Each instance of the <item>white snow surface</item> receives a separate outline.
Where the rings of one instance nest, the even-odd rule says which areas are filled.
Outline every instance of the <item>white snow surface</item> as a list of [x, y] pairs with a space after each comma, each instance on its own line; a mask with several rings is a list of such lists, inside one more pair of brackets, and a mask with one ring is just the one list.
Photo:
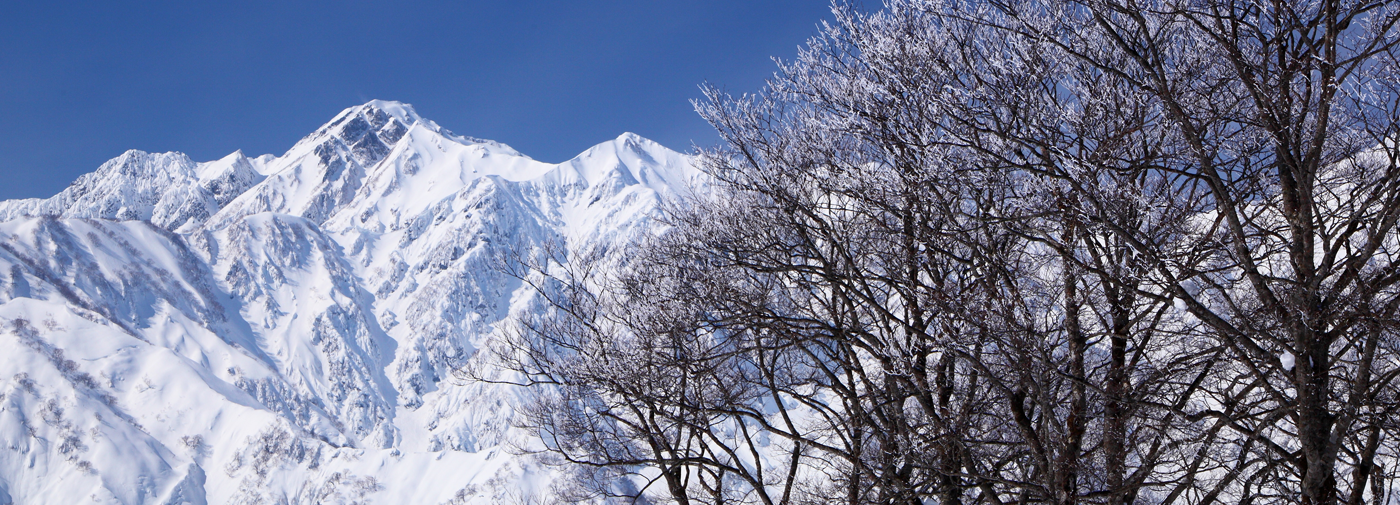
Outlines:
[[454, 135], [400, 102], [375, 101], [347, 109], [281, 156], [247, 157], [241, 152], [200, 164], [179, 153], [125, 152], [50, 199], [0, 201], [0, 505], [41, 503], [190, 504], [219, 503], [497, 503], [546, 493], [557, 471], [507, 448], [531, 443], [510, 424], [522, 392], [510, 386], [463, 382], [451, 373], [470, 361], [505, 321], [542, 303], [499, 267], [511, 257], [561, 247], [571, 255], [597, 251], [622, 256], [635, 241], [657, 231], [658, 203], [681, 196], [701, 179], [691, 159], [629, 132], [558, 165], [535, 161], [500, 143]]

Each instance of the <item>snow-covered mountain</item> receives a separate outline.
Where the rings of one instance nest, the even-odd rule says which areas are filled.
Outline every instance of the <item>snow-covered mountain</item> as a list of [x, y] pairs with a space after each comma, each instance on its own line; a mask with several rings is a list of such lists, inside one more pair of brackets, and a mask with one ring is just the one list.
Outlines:
[[684, 193], [699, 177], [689, 158], [630, 133], [599, 145], [560, 165], [538, 162], [500, 143], [454, 135], [400, 102], [373, 101], [344, 111], [281, 156], [246, 157], [242, 152], [201, 164], [180, 153], [126, 152], [49, 199], [0, 201], [0, 505], [40, 503], [497, 503], [545, 492], [552, 470], [502, 447], [514, 436], [509, 420], [519, 392], [507, 386], [463, 382], [452, 377], [511, 315], [538, 309], [540, 301], [499, 266], [514, 257], [549, 250], [624, 252], [632, 242], [656, 230], [657, 205]]

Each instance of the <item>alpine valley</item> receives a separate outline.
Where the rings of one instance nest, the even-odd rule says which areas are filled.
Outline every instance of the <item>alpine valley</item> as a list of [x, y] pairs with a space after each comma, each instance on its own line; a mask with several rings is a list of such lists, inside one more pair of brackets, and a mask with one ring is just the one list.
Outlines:
[[373, 101], [344, 111], [281, 156], [234, 153], [216, 161], [197, 162], [182, 154], [127, 151], [48, 199], [0, 201], [0, 504], [523, 503], [543, 497], [560, 471], [514, 449], [533, 443], [511, 423], [524, 392], [513, 386], [460, 379], [452, 372], [490, 354], [479, 352], [514, 316], [541, 309], [543, 298], [500, 266], [522, 255], [625, 255], [630, 244], [659, 230], [659, 205], [680, 198], [701, 180], [692, 159], [630, 133], [596, 146], [562, 164], [540, 163], [500, 143], [454, 135], [400, 102]]

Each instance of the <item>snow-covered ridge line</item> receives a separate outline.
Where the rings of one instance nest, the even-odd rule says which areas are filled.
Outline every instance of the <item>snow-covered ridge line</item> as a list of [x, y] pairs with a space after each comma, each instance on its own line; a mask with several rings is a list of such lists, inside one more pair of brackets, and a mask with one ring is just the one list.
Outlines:
[[499, 143], [455, 135], [400, 102], [375, 101], [346, 109], [280, 156], [234, 154], [201, 164], [180, 153], [125, 152], [51, 198], [0, 201], [0, 503], [351, 503], [492, 503], [525, 490], [546, 490], [553, 471], [503, 451], [501, 444], [520, 437], [509, 424], [519, 392], [509, 387], [461, 383], [452, 377], [515, 314], [538, 309], [542, 301], [499, 267], [512, 257], [564, 244], [569, 251], [624, 249], [654, 231], [658, 204], [682, 195], [701, 179], [689, 158], [629, 132], [561, 164], [541, 163]]

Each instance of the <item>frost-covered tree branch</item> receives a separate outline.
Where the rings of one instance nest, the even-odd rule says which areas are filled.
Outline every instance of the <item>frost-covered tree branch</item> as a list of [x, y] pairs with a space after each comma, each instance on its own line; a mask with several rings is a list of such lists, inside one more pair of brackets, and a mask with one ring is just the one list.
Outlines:
[[665, 476], [667, 496], [678, 502], [829, 503], [1213, 503], [1217, 502], [1386, 503], [1399, 461], [1397, 315], [1400, 275], [1394, 260], [1400, 216], [1398, 6], [1379, 1], [1231, 2], [888, 0], [878, 12], [838, 4], [829, 23], [756, 94], [733, 96], [711, 87], [696, 108], [719, 132], [723, 144], [700, 154], [714, 191], [670, 210], [669, 230], [606, 282], [566, 282], [579, 297], [558, 301], [507, 350], [521, 373], [561, 387], [532, 416], [549, 435], [555, 420], [588, 415], [569, 440], [612, 438], [572, 453], [565, 445], [550, 447], [572, 459]]

